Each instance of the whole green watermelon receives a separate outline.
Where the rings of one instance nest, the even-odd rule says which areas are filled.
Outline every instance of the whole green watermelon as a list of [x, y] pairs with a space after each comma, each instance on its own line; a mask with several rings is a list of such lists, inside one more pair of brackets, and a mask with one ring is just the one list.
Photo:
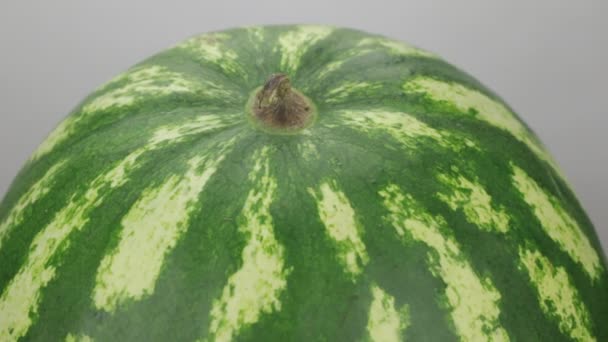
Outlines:
[[537, 137], [497, 95], [435, 54], [383, 37], [354, 30], [323, 26], [274, 26], [241, 28], [195, 36], [140, 63], [92, 93], [47, 138], [20, 173], [0, 206], [0, 341], [552, 341], [608, 341], [608, 280], [606, 260], [592, 225], [560, 171]]

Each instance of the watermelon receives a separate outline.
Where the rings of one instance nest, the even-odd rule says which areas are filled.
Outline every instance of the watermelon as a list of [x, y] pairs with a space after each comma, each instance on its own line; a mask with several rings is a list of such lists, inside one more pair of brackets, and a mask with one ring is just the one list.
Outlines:
[[593, 226], [555, 162], [537, 137], [499, 96], [436, 54], [378, 35], [345, 28], [301, 25], [238, 28], [195, 36], [136, 65], [90, 94], [42, 143], [14, 181], [0, 206], [0, 341], [608, 341], [608, 283], [606, 261]]

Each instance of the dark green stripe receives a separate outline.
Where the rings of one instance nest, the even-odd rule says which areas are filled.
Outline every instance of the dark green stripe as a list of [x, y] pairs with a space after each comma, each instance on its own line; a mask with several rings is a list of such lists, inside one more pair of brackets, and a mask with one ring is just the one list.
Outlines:
[[273, 177], [277, 177], [278, 185], [277, 196], [271, 207], [275, 230], [275, 235], [280, 244], [284, 246], [286, 265], [294, 267], [288, 276], [286, 294], [281, 297], [281, 311], [262, 317], [261, 321], [243, 333], [243, 340], [270, 340], [351, 341], [360, 339], [363, 335], [367, 320], [367, 312], [371, 299], [369, 292], [369, 283], [364, 279], [358, 280], [356, 284], [351, 281], [351, 276], [339, 261], [336, 245], [326, 234], [326, 229], [320, 219], [314, 198], [308, 193], [307, 187], [318, 187], [318, 174], [328, 174], [328, 169], [310, 169], [310, 164], [300, 155], [299, 142], [306, 139], [285, 137], [279, 141], [267, 141], [278, 150], [271, 158], [273, 167]]

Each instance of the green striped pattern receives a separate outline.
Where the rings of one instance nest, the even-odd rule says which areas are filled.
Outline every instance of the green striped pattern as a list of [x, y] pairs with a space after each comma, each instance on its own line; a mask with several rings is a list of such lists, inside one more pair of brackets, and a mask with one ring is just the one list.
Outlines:
[[[273, 26], [236, 29], [195, 36], [138, 64], [92, 93], [52, 132], [27, 163], [0, 205], [0, 341], [34, 340], [53, 341], [420, 341], [608, 341], [608, 274], [595, 231], [568, 184], [537, 137], [502, 100], [470, 76], [427, 51], [383, 37], [352, 30], [325, 26]], [[252, 126], [247, 106], [255, 90], [275, 72], [288, 73], [293, 86], [313, 101], [318, 115], [314, 124], [295, 134], [268, 132]]]

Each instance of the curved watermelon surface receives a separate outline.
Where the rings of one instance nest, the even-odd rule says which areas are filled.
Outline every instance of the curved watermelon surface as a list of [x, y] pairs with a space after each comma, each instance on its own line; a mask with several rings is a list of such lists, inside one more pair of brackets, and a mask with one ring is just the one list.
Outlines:
[[[607, 341], [608, 335], [608, 279], [605, 259], [592, 225], [560, 171], [536, 136], [499, 97], [470, 76], [431, 53], [387, 38], [349, 29], [321, 26], [274, 26], [232, 29], [193, 37], [140, 63], [92, 93], [51, 133], [18, 175], [0, 207], [0, 341], [496, 341]], [[251, 97], [270, 75], [279, 72], [289, 76], [292, 86], [311, 100], [317, 113], [312, 125], [291, 134], [261, 130], [251, 123]]]

